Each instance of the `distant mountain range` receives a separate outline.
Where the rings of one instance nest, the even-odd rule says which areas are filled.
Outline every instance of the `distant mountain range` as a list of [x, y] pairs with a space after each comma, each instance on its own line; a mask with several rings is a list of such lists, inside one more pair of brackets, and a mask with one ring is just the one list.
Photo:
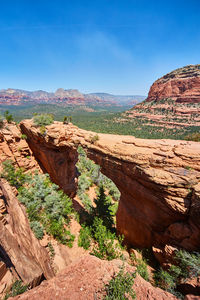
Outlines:
[[105, 105], [109, 106], [114, 105], [118, 106], [129, 105], [134, 105], [142, 101], [147, 97], [138, 95], [130, 95], [126, 96], [122, 95], [114, 95], [106, 93], [96, 93], [84, 94], [76, 89], [68, 89], [66, 90], [62, 88], [56, 89], [55, 93], [51, 93], [41, 90], [33, 91], [29, 91], [17, 89], [13, 89], [9, 88], [10, 89], [0, 89], [0, 104], [9, 105], [14, 105], [18, 106], [28, 104], [39, 104], [43, 103], [65, 105]]

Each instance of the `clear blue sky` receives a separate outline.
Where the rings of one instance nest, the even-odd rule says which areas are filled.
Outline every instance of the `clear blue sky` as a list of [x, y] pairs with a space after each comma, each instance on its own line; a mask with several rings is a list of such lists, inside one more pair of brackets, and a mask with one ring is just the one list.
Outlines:
[[41, 89], [53, 91], [59, 87], [67, 88], [76, 88], [83, 92], [108, 92], [118, 94], [147, 94], [150, 86], [156, 79], [176, 68], [186, 65], [200, 63], [200, 0], [172, 0], [165, 1], [159, 0], [68, 0], [13, 0], [5, 1], [1, 0], [0, 5], [0, 88], [6, 88], [10, 87], [31, 90]]

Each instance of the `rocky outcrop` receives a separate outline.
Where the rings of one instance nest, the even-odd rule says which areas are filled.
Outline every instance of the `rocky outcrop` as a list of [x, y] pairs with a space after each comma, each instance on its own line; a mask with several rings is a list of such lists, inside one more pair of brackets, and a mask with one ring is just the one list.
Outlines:
[[[28, 283], [32, 286], [35, 286], [40, 283], [42, 279], [52, 277], [54, 273], [50, 265], [50, 258], [48, 253], [45, 248], [41, 246], [40, 242], [36, 238], [30, 228], [29, 222], [24, 207], [18, 201], [17, 196], [17, 191], [13, 188], [4, 180], [0, 178], [0, 279], [1, 283], [0, 288], [0, 297], [4, 293], [9, 286], [17, 279], [21, 279], [24, 283]], [[2, 162], [8, 159], [12, 160], [16, 167], [20, 167], [27, 171], [33, 172], [37, 169], [40, 172], [40, 168], [25, 140], [17, 126], [13, 123], [9, 124], [5, 122], [0, 130], [0, 173], [2, 170]]]
[[200, 65], [190, 65], [176, 70], [155, 81], [151, 87], [147, 98], [145, 101], [135, 106], [129, 111], [122, 116], [127, 120], [134, 118], [140, 118], [149, 120], [148, 125], [153, 126], [172, 128], [180, 128], [192, 126], [200, 126]]
[[89, 157], [101, 166], [102, 172], [114, 181], [121, 193], [121, 197], [117, 214], [117, 230], [125, 236], [125, 240], [128, 244], [138, 247], [162, 247], [166, 245], [184, 248], [188, 250], [197, 250], [200, 246], [200, 225], [198, 216], [199, 208], [200, 150], [200, 143], [183, 141], [163, 140], [147, 140], [139, 139], [129, 136], [118, 136], [106, 134], [98, 134], [79, 129], [71, 124], [66, 125], [58, 122], [46, 127], [46, 132], [43, 136], [33, 124], [31, 120], [25, 120], [20, 125], [22, 132], [28, 136], [27, 141], [36, 158], [44, 170], [49, 173], [53, 180], [71, 195], [76, 192], [76, 171], [75, 164], [77, 160], [76, 148], [80, 145], [85, 148]]
[[167, 98], [171, 98], [179, 103], [183, 102], [192, 103], [200, 103], [200, 64], [196, 65], [191, 65], [178, 69], [167, 74], [161, 78], [154, 82], [154, 83], [151, 87], [146, 101], [158, 101]]
[[25, 171], [29, 171], [33, 172], [36, 168], [39, 169], [39, 166], [37, 162], [32, 154], [30, 149], [27, 144], [25, 139], [26, 137], [21, 138], [22, 134], [18, 127], [13, 123], [10, 124], [6, 122], [4, 122], [4, 124], [2, 128], [0, 128], [0, 172], [1, 170], [1, 166], [2, 162], [8, 159], [12, 160], [15, 164], [18, 167], [22, 167]]
[[27, 216], [23, 207], [18, 201], [10, 185], [4, 180], [0, 178], [0, 191], [1, 191], [5, 202], [6, 212], [4, 215], [4, 223], [1, 219], [0, 224], [0, 255], [3, 262], [5, 263], [7, 268], [11, 269], [15, 278], [20, 279], [24, 282], [30, 284], [31, 286], [35, 286], [39, 284], [43, 278], [50, 279], [54, 274], [54, 273], [50, 265], [50, 259], [48, 253], [44, 247], [42, 247], [31, 230]]
[[[104, 261], [92, 256], [85, 256], [69, 266], [52, 279], [48, 281], [44, 281], [41, 285], [21, 295], [8, 299], [17, 300], [36, 300], [40, 299], [47, 300], [53, 299], [64, 300], [68, 299], [73, 300], [81, 300], [102, 299], [105, 294], [105, 286], [111, 279], [114, 276], [118, 273], [123, 264], [121, 260], [108, 261]], [[134, 281], [133, 290], [135, 291], [137, 299], [144, 300], [148, 299], [151, 300], [157, 299], [162, 300], [168, 300], [177, 299], [176, 297], [158, 288], [153, 287], [150, 283], [146, 281], [138, 275], [137, 275]], [[135, 268], [125, 264], [125, 270], [131, 273], [135, 272]]]

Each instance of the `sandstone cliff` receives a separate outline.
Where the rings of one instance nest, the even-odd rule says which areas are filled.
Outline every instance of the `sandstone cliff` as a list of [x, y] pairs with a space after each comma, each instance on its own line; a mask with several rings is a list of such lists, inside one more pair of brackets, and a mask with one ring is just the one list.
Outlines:
[[175, 70], [159, 79], [154, 82], [150, 89], [147, 99], [143, 102], [135, 106], [123, 116], [128, 119], [137, 118], [141, 118], [149, 121], [148, 125], [155, 126], [173, 128], [180, 128], [192, 126], [200, 126], [200, 65], [191, 65]]
[[30, 120], [25, 120], [20, 125], [22, 132], [28, 136], [27, 141], [36, 158], [44, 170], [49, 173], [52, 179], [69, 194], [73, 195], [76, 191], [76, 176], [77, 146], [80, 145], [85, 148], [89, 157], [101, 166], [102, 172], [114, 181], [121, 193], [121, 197], [117, 214], [117, 230], [124, 235], [127, 243], [137, 247], [157, 247], [162, 249], [167, 245], [182, 247], [188, 250], [196, 250], [200, 248], [199, 195], [200, 163], [200, 143], [183, 141], [163, 140], [143, 140], [128, 136], [117, 136], [105, 134], [98, 134], [82, 130], [71, 124], [65, 125], [58, 122], [46, 127], [46, 132], [43, 136]]
[[197, 65], [191, 65], [178, 69], [167, 74], [161, 78], [154, 82], [149, 92], [148, 97], [145, 101], [152, 101], [156, 100], [157, 101], [161, 100], [165, 98], [171, 98], [179, 103], [183, 102], [192, 103], [200, 103], [200, 64]]
[[[26, 215], [25, 209], [19, 202], [17, 198], [17, 193], [16, 189], [11, 187], [4, 179], [0, 179], [0, 260], [1, 264], [0, 273], [0, 278], [1, 282], [0, 289], [0, 295], [17, 279], [21, 279], [24, 283], [28, 283], [31, 286], [37, 286], [44, 278], [48, 279], [51, 278], [54, 274], [50, 264], [50, 258], [47, 251], [36, 238], [30, 228], [28, 219]], [[36, 169], [41, 170], [37, 162], [34, 158], [25, 140], [21, 138], [21, 132], [14, 123], [9, 124], [4, 121], [4, 127], [0, 129], [0, 172], [2, 171], [1, 164], [5, 159], [10, 159], [15, 163], [16, 167], [21, 167], [26, 171], [32, 172]]]

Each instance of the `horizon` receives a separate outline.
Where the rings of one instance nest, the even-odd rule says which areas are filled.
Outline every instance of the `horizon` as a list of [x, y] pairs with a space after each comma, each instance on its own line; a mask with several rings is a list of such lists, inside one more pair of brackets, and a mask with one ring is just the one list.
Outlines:
[[29, 91], [42, 90], [53, 92], [60, 86], [66, 89], [77, 89], [85, 94], [92, 93], [107, 93], [115, 95], [142, 95], [146, 96], [153, 82], [167, 73], [184, 66], [199, 63], [200, 41], [200, 2], [196, 0], [189, 1], [171, 0], [164, 4], [157, 0], [151, 1], [143, 0], [138, 3], [134, 0], [127, 0], [126, 3], [118, 0], [84, 1], [77, 0], [72, 3], [64, 0], [59, 0], [53, 3], [46, 0], [40, 1], [29, 1], [21, 0], [16, 2], [15, 0], [1, 4], [0, 21], [1, 42], [0, 47], [1, 66], [0, 79], [0, 89], [20, 89]]
[[83, 94], [106, 94], [116, 96], [139, 96], [144, 97], [144, 96], [146, 97], [147, 95], [129, 94], [118, 95], [102, 91], [95, 92], [85, 93], [75, 88], [76, 89], [70, 89], [72, 88], [66, 89], [65, 89], [61, 87], [56, 88], [54, 91], [50, 91], [42, 89], [31, 90], [27, 90], [20, 88], [13, 88], [10, 87], [6, 88], [1, 88], [0, 91], [15, 90], [27, 92], [40, 92], [55, 93], [57, 90], [62, 89], [66, 91], [73, 90], [75, 90]]

